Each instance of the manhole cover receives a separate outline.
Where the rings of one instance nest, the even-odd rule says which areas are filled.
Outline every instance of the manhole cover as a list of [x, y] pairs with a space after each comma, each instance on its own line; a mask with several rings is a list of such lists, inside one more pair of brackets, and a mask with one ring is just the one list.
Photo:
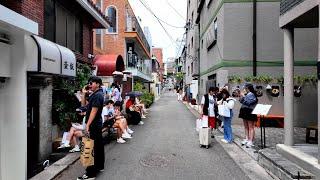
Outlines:
[[151, 154], [140, 160], [140, 162], [143, 166], [148, 167], [166, 167], [168, 165], [169, 161], [168, 157], [164, 156], [165, 155], [155, 154]]

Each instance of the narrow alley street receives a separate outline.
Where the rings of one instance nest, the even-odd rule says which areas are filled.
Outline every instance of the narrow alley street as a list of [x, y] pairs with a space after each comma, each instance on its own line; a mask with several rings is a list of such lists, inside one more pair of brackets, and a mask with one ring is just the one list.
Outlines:
[[[105, 146], [105, 151], [106, 159], [104, 172], [100, 173], [96, 179], [106, 179], [110, 180], [115, 179], [132, 179], [137, 180], [142, 179], [146, 180], [153, 179], [211, 179], [238, 179], [249, 179], [226, 153], [219, 143], [214, 140], [211, 148], [207, 149], [199, 147], [198, 136], [194, 128], [195, 124], [195, 116], [188, 110], [186, 106], [176, 100], [176, 95], [172, 92], [167, 92], [150, 108], [149, 115], [143, 126], [134, 126], [133, 129], [135, 130], [134, 137], [125, 144], [117, 144], [113, 142]], [[66, 171], [56, 178], [61, 180], [74, 179], [85, 171], [78, 160], [74, 165], [70, 166]]]

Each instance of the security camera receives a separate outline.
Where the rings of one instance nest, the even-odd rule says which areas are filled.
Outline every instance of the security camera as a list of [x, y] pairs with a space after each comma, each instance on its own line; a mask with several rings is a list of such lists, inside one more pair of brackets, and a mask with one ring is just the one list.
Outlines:
[[88, 58], [90, 59], [95, 57], [96, 56], [92, 54], [88, 54]]
[[0, 77], [0, 83], [5, 83], [6, 78], [4, 77]]

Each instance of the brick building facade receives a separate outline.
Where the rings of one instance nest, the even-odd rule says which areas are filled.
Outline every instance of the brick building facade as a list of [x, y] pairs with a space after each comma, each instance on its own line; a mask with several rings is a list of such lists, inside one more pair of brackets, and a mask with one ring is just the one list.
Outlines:
[[152, 55], [154, 55], [159, 63], [160, 67], [159, 71], [160, 77], [159, 77], [161, 82], [163, 82], [164, 65], [163, 62], [163, 49], [161, 48], [152, 48]]

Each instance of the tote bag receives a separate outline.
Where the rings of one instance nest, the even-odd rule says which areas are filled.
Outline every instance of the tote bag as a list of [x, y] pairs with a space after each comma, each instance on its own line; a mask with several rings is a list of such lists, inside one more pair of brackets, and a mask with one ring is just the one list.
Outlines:
[[226, 105], [222, 104], [223, 105], [218, 105], [218, 112], [220, 116], [226, 117], [230, 117], [230, 110]]
[[82, 137], [81, 146], [81, 148], [80, 161], [83, 166], [86, 167], [94, 165], [94, 149], [93, 151], [94, 145], [94, 140], [91, 139], [87, 137]]

